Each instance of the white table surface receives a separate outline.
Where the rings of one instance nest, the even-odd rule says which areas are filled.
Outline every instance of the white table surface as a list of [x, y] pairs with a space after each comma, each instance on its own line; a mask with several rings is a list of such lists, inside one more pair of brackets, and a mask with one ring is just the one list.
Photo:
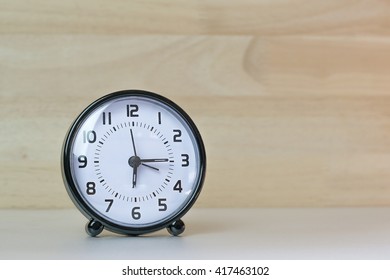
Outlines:
[[135, 237], [121, 236], [105, 231], [97, 238], [88, 237], [84, 232], [85, 218], [76, 210], [0, 210], [0, 259], [390, 259], [390, 208], [350, 208], [338, 209], [192, 209], [183, 219], [186, 224], [186, 230], [181, 237], [172, 237], [164, 230], [144, 236]]

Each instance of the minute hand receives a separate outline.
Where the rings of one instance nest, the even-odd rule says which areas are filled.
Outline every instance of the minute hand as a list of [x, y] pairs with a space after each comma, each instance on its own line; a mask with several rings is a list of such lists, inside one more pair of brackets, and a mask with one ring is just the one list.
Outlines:
[[140, 159], [141, 162], [167, 162], [170, 160], [166, 158], [160, 158], [158, 159]]

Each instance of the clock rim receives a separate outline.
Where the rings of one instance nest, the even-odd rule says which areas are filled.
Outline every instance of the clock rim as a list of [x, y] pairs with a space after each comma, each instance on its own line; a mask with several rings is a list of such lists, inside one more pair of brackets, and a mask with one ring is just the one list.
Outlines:
[[[194, 204], [202, 190], [206, 171], [206, 153], [203, 141], [200, 132], [191, 118], [182, 108], [171, 100], [159, 94], [148, 91], [136, 89], [131, 89], [113, 92], [101, 97], [90, 104], [81, 112], [73, 122], [67, 132], [65, 138], [62, 148], [61, 159], [61, 167], [63, 180], [68, 194], [72, 201], [82, 214], [90, 220], [94, 220], [99, 222], [108, 230], [117, 233], [131, 235], [138, 235], [156, 231], [167, 227], [184, 216]], [[187, 124], [190, 130], [193, 134], [196, 142], [199, 154], [199, 176], [194, 186], [194, 190], [191, 196], [183, 206], [178, 208], [176, 212], [169, 216], [161, 222], [158, 222], [152, 225], [142, 226], [126, 226], [115, 223], [105, 218], [97, 211], [88, 205], [78, 191], [73, 179], [71, 168], [71, 151], [73, 140], [84, 120], [88, 117], [91, 112], [104, 103], [114, 99], [123, 97], [142, 97], [152, 99], [162, 103], [174, 110]]]

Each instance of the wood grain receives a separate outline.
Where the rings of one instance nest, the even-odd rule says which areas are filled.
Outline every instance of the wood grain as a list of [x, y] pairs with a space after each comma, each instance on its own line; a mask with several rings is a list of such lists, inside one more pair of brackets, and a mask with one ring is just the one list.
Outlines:
[[79, 112], [92, 101], [107, 93], [122, 89], [137, 88], [159, 92], [178, 103], [192, 116], [203, 136], [207, 148], [208, 164], [206, 182], [197, 207], [390, 206], [390, 40], [388, 36], [390, 12], [386, 1], [211, 1], [207, 2], [143, 1], [34, 1], [8, 1], [0, 0], [0, 208], [55, 208], [72, 207], [63, 185], [60, 170], [60, 154], [62, 142], [69, 125]]
[[204, 1], [191, 0], [187, 1], [173, 0], [162, 0], [144, 1], [140, 0], [126, 1], [117, 0], [51, 1], [47, 0], [23, 1], [2, 0], [0, 12], [0, 33], [19, 33], [40, 34], [55, 33], [78, 34], [82, 33], [95, 34], [129, 34], [142, 35], [146, 34], [207, 35], [258, 35], [349, 34], [353, 35], [362, 34], [389, 34], [390, 16], [389, 18], [390, 2], [383, 0], [335, 0], [321, 1], [299, 0], [251, 0], [229, 1], [218, 0]]

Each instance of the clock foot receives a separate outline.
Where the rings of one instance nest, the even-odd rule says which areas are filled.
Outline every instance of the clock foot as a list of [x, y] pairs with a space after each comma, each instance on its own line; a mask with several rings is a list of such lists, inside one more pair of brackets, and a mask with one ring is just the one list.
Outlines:
[[93, 220], [90, 221], [86, 223], [85, 229], [88, 235], [91, 235], [89, 236], [94, 237], [98, 235], [103, 231], [104, 227], [100, 222]]
[[184, 222], [180, 219], [176, 221], [175, 221], [167, 227], [167, 230], [171, 235], [176, 236], [177, 236], [184, 232], [185, 228], [185, 226]]

